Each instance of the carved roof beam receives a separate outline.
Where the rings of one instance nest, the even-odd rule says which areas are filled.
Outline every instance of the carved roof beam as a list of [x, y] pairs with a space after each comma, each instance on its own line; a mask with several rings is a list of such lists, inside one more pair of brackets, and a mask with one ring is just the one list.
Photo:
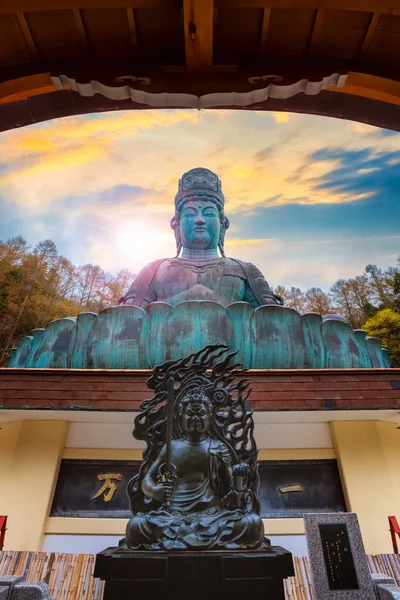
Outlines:
[[371, 19], [364, 39], [359, 53], [360, 58], [368, 58], [369, 56], [373, 38], [379, 22], [381, 15], [379, 12], [376, 12], [371, 15]]
[[21, 29], [24, 38], [29, 49], [29, 52], [32, 60], [36, 61], [39, 60], [39, 56], [38, 51], [36, 47], [30, 30], [24, 14], [22, 12], [17, 14], [17, 19]]
[[215, 5], [218, 9], [222, 7], [229, 8], [270, 8], [293, 9], [337, 10], [356, 11], [400, 15], [400, 0], [215, 0]]
[[[215, 0], [215, 7], [266, 8], [283, 8], [339, 10], [359, 11], [372, 13], [379, 12], [383, 14], [400, 14], [400, 0]], [[141, 8], [172, 7], [176, 4], [174, 0], [94, 0], [51, 0], [2, 0], [0, 4], [0, 14], [7, 14], [51, 10], [63, 10], [101, 8]]]
[[138, 46], [137, 31], [136, 26], [136, 22], [133, 8], [128, 8], [126, 9], [128, 25], [129, 30], [132, 49], [135, 52], [137, 52]]
[[184, 24], [185, 38], [186, 68], [192, 71], [211, 70], [213, 61], [213, 34], [214, 4], [214, 0], [184, 0]]
[[321, 33], [322, 24], [323, 18], [323, 10], [316, 10], [314, 15], [314, 19], [313, 23], [309, 37], [307, 46], [306, 53], [313, 53], [313, 48]]
[[266, 54], [267, 50], [268, 35], [269, 31], [270, 22], [271, 8], [267, 7], [269, 8], [264, 8], [263, 12], [263, 16], [261, 32], [260, 47], [260, 54]]
[[79, 9], [73, 9], [74, 18], [79, 35], [81, 45], [83, 52], [87, 55], [91, 53], [90, 44], [86, 32], [81, 13]]

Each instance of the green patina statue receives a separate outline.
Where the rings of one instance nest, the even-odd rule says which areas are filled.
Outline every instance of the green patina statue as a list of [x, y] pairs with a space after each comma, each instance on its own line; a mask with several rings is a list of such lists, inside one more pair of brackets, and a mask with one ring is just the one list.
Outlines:
[[118, 305], [102, 310], [99, 314], [84, 312], [76, 317], [55, 320], [45, 329], [35, 329], [32, 334], [21, 339], [17, 348], [11, 351], [8, 366], [23, 368], [85, 368], [146, 369], [167, 360], [186, 355], [211, 343], [224, 343], [238, 350], [246, 369], [352, 368], [390, 368], [389, 352], [381, 347], [379, 340], [369, 337], [363, 329], [353, 331], [346, 319], [337, 315], [300, 314], [294, 309], [283, 306], [283, 300], [273, 292], [259, 270], [252, 264], [224, 256], [224, 238], [229, 222], [224, 212], [224, 199], [219, 178], [208, 169], [196, 168], [182, 175], [175, 200], [175, 214], [170, 224], [175, 233], [177, 252], [175, 258], [158, 260], [145, 266]]
[[126, 295], [120, 300], [120, 304], [128, 304], [144, 308], [152, 302], [161, 301], [174, 306], [184, 301], [195, 300], [208, 300], [226, 306], [239, 301], [246, 301], [254, 307], [270, 304], [283, 304], [282, 298], [274, 294], [259, 269], [252, 264], [224, 256], [224, 239], [226, 230], [229, 226], [229, 221], [224, 212], [224, 197], [221, 187], [221, 182], [217, 175], [207, 169], [196, 168], [184, 174], [179, 183], [178, 192], [175, 198], [175, 215], [171, 221], [171, 226], [175, 233], [177, 252], [176, 258], [158, 260], [147, 265], [139, 274]]

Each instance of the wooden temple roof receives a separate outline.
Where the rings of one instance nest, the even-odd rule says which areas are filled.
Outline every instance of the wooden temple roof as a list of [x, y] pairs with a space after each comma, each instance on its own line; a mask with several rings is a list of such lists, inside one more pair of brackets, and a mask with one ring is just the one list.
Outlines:
[[[0, 4], [0, 131], [57, 116], [110, 109], [179, 106], [189, 106], [180, 94], [197, 97], [225, 93], [223, 98], [210, 98], [208, 102], [196, 106], [240, 107], [270, 110], [292, 110], [346, 117], [400, 130], [400, 0], [3, 0]], [[302, 81], [317, 82], [337, 74], [318, 89], [311, 88], [304, 92], [304, 85], [289, 91], [282, 89]], [[260, 94], [229, 101], [228, 93], [250, 93], [259, 90]], [[100, 85], [78, 89], [76, 83], [89, 84], [94, 81]], [[282, 90], [268, 92], [261, 94], [271, 83]], [[127, 94], [126, 87], [141, 94]]]

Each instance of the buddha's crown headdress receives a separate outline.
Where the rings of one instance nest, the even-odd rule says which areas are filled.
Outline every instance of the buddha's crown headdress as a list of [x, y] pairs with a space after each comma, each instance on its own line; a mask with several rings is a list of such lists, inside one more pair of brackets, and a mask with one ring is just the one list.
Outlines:
[[225, 200], [222, 191], [221, 181], [217, 175], [208, 169], [199, 167], [186, 172], [179, 181], [178, 187], [178, 191], [175, 198], [175, 206], [176, 212], [180, 212], [186, 199], [194, 196], [206, 196], [214, 201], [217, 205], [219, 210], [223, 210]]

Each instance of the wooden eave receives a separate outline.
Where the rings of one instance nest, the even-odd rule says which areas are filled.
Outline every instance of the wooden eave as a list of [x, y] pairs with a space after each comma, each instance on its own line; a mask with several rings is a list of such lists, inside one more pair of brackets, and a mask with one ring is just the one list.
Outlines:
[[[295, 110], [353, 118], [396, 129], [400, 127], [400, 0], [215, 0], [3, 0], [0, 4], [0, 130], [68, 114], [124, 108], [153, 107], [137, 100], [140, 95], [133, 93], [131, 99], [117, 97], [113, 89], [126, 84], [133, 90], [145, 90], [149, 94], [166, 93], [165, 106], [184, 106], [178, 94], [190, 94], [200, 98], [207, 95], [234, 92], [242, 93], [266, 88], [267, 76], [277, 75], [276, 84], [283, 86], [304, 79], [313, 82], [336, 73], [349, 75], [346, 83], [324, 88], [314, 97], [299, 98], [304, 92], [280, 98], [266, 92], [263, 102], [220, 104], [220, 107], [271, 110]], [[57, 86], [57, 78], [64, 75], [78, 83], [98, 82], [112, 90], [103, 96], [96, 87], [93, 96], [83, 95], [67, 85]], [[81, 94], [81, 98], [66, 99]]]

